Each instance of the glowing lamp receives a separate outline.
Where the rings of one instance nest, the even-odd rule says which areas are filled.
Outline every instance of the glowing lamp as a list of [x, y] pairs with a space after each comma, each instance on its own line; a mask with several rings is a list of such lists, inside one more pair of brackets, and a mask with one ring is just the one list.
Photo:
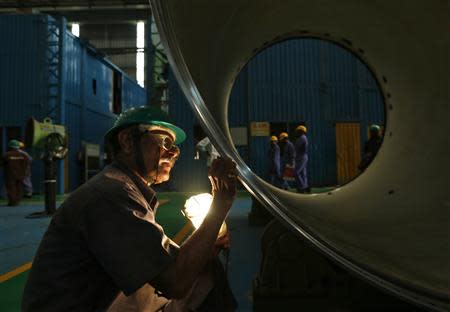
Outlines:
[[[191, 221], [196, 230], [199, 228], [209, 211], [212, 203], [213, 198], [211, 194], [207, 193], [203, 193], [196, 195], [192, 196], [186, 200], [183, 212], [186, 217]], [[224, 222], [221, 227], [219, 231], [218, 237], [220, 237], [226, 233], [227, 228], [225, 222]]]

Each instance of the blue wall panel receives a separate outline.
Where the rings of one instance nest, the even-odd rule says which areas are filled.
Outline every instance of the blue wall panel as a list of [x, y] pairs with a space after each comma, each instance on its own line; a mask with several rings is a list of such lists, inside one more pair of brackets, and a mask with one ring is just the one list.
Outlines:
[[84, 76], [85, 104], [87, 108], [93, 111], [107, 114], [111, 114], [112, 95], [113, 70], [105, 64], [99, 61], [98, 57], [89, 53], [88, 52], [86, 59], [86, 69], [84, 73]]
[[[42, 90], [45, 85], [44, 81], [38, 79], [43, 66], [43, 58], [37, 42], [43, 35], [45, 24], [38, 15], [31, 18], [27, 16], [8, 15], [0, 17], [0, 39], [2, 43], [0, 47], [0, 119], [1, 125], [18, 126], [22, 126], [31, 115], [35, 116], [39, 118], [43, 115], [42, 106]], [[28, 114], [24, 115], [25, 110]]]
[[71, 34], [67, 33], [66, 36], [66, 66], [67, 70], [66, 79], [66, 101], [73, 103], [80, 104], [82, 103], [83, 99], [82, 97], [84, 88], [82, 81], [83, 54], [84, 53], [83, 48], [79, 40]]
[[123, 110], [127, 109], [131, 107], [141, 106], [145, 106], [147, 101], [147, 94], [145, 89], [140, 86], [133, 80], [128, 77], [123, 76], [122, 81], [122, 85], [123, 89], [122, 94], [122, 108]]
[[95, 111], [87, 108], [86, 117], [86, 133], [84, 136], [84, 140], [89, 143], [93, 143], [103, 145], [104, 135], [113, 124], [114, 120], [109, 114], [101, 113]]

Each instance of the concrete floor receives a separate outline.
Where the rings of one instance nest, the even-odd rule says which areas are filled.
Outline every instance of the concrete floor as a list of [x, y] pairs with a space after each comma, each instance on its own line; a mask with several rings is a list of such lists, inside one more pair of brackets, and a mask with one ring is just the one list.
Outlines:
[[251, 198], [238, 198], [229, 214], [228, 221], [231, 237], [231, 247], [229, 259], [228, 275], [231, 287], [239, 304], [238, 311], [252, 311], [252, 282], [254, 277], [258, 274], [261, 260], [260, 236], [264, 227], [249, 227], [247, 215], [250, 211], [251, 205]]
[[31, 262], [42, 237], [50, 222], [50, 218], [27, 219], [24, 217], [34, 212], [38, 212], [44, 210], [43, 204], [28, 204], [26, 203], [16, 207], [0, 206], [0, 276], [26, 263]]

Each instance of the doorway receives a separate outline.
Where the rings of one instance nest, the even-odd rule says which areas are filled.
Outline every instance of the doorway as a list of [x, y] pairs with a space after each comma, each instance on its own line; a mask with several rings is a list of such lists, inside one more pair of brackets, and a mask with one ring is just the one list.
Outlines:
[[335, 127], [336, 139], [336, 149], [337, 171], [337, 180], [339, 185], [342, 185], [350, 181], [358, 175], [358, 168], [361, 158], [360, 128], [360, 123], [343, 122], [345, 123], [336, 123]]

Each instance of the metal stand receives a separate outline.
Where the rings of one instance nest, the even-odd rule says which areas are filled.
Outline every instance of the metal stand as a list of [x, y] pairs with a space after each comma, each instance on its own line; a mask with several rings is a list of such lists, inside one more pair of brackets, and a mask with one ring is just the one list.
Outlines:
[[55, 213], [56, 209], [56, 161], [51, 156], [43, 157], [44, 167], [44, 179], [45, 201], [45, 211], [35, 212], [25, 217], [27, 218], [36, 218], [51, 217]]
[[53, 215], [56, 210], [56, 161], [52, 159], [44, 159], [45, 173], [44, 187], [45, 191], [45, 212], [49, 215]]

